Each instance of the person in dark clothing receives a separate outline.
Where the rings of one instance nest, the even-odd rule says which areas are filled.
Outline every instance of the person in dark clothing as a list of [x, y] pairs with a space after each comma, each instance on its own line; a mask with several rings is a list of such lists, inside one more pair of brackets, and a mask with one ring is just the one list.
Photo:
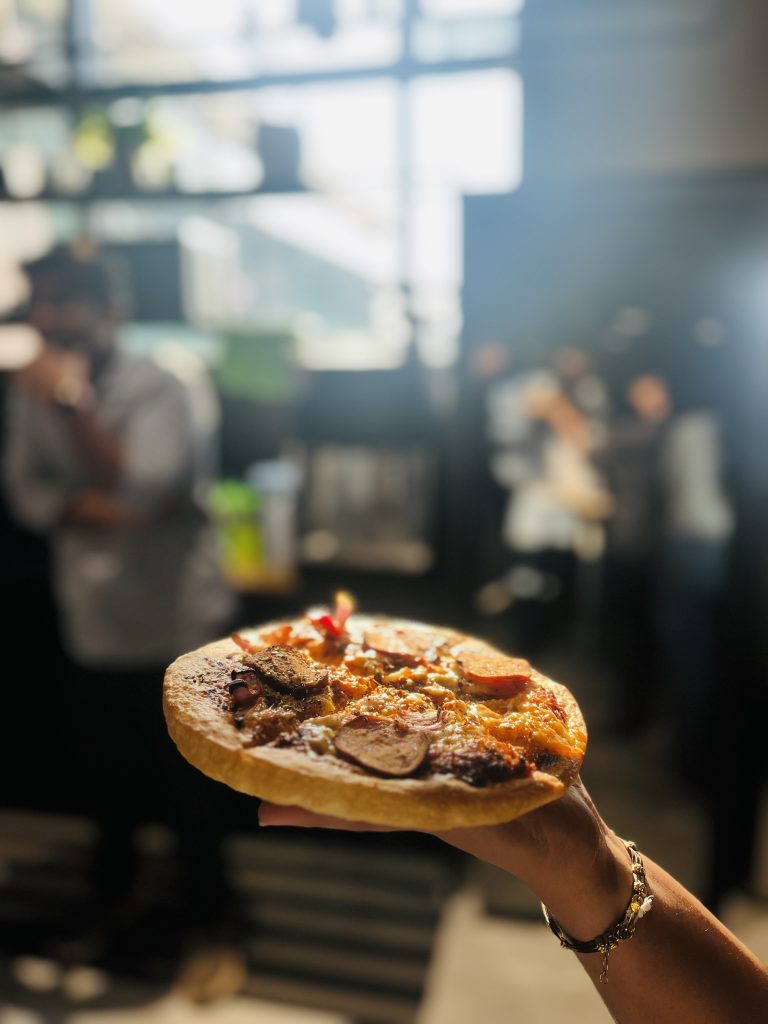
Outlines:
[[611, 669], [614, 699], [612, 728], [621, 733], [636, 733], [649, 724], [659, 666], [658, 633], [655, 612], [658, 589], [657, 578], [661, 515], [659, 460], [664, 425], [670, 413], [670, 402], [665, 382], [659, 376], [639, 375], [620, 383], [613, 399], [613, 417], [604, 443], [594, 454], [595, 461], [605, 474], [613, 500], [613, 511], [608, 523], [603, 592], [603, 630], [605, 655]]

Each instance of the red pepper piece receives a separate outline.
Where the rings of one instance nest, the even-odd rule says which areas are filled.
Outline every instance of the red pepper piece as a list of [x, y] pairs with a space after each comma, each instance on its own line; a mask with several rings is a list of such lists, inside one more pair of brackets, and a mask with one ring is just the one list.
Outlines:
[[324, 635], [326, 639], [337, 639], [345, 633], [346, 622], [355, 609], [355, 602], [351, 595], [346, 592], [342, 591], [336, 594], [333, 612], [324, 611], [320, 609], [309, 613], [307, 617], [319, 632]]
[[337, 638], [342, 634], [343, 629], [338, 627], [329, 614], [325, 613], [315, 616], [309, 616], [309, 620], [318, 630], [328, 638]]
[[250, 653], [255, 653], [262, 648], [252, 644], [238, 633], [234, 631], [231, 635], [231, 639], [240, 647], [244, 650]]

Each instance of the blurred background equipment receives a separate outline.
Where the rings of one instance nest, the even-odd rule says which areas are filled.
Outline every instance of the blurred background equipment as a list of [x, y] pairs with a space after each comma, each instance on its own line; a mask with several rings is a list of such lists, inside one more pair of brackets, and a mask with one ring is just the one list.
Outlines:
[[[766, 6], [759, 0], [563, 0], [223, 0], [176, 5], [116, 0], [0, 0], [0, 382], [6, 450], [19, 381], [37, 379], [51, 308], [33, 310], [23, 266], [61, 245], [116, 268], [121, 285], [113, 328], [126, 363], [186, 395], [184, 474], [200, 468], [188, 497], [213, 544], [208, 550], [238, 609], [220, 629], [298, 613], [344, 586], [365, 609], [447, 623], [524, 654], [573, 688], [592, 728], [584, 776], [606, 816], [722, 914], [763, 957], [768, 957], [765, 765], [768, 475], [768, 180]], [[0, 1000], [37, 1020], [109, 1020], [111, 1013], [184, 1014], [187, 1000], [245, 985], [243, 1000], [218, 1004], [210, 1013], [375, 1022], [503, 1020], [513, 1002], [521, 1019], [540, 1020], [543, 975], [556, 1020], [595, 1022], [604, 1011], [527, 918], [538, 910], [512, 881], [417, 836], [262, 835], [252, 802], [217, 788], [167, 808], [149, 768], [160, 759], [184, 772], [162, 735], [147, 734], [136, 787], [154, 796], [136, 812], [133, 887], [122, 936], [62, 946], [64, 927], [100, 916], [91, 867], [98, 844], [98, 806], [120, 777], [118, 754], [105, 749], [100, 765], [72, 712], [68, 689], [84, 679], [65, 653], [66, 610], [53, 583], [60, 523], [37, 507], [25, 526], [7, 485], [0, 498], [6, 632], [15, 650], [44, 651], [43, 673], [60, 712], [31, 710], [26, 688], [9, 685], [7, 724], [25, 723], [51, 758], [35, 757], [24, 772], [4, 742], [0, 851]], [[216, 924], [219, 948], [243, 959], [199, 961], [199, 924], [184, 914], [179, 895], [206, 861], [242, 912]], [[136, 638], [162, 587], [160, 563], [149, 566], [135, 602], [85, 639]], [[722, 741], [749, 723], [738, 797], [716, 772], [702, 784], [699, 766], [730, 756]], [[54, 352], [56, 402], [77, 406], [82, 378]], [[151, 733], [162, 658], [141, 677]], [[73, 338], [80, 315], [60, 286], [53, 305]], [[203, 818], [212, 827], [196, 861], [184, 844]], [[34, 467], [47, 488], [60, 471], [46, 455]], [[186, 619], [194, 585], [164, 610]], [[163, 430], [142, 447], [150, 463], [169, 439]], [[46, 437], [69, 451], [71, 419]], [[138, 423], [149, 424], [158, 394], [141, 398]], [[169, 659], [184, 645], [161, 628]], [[75, 454], [67, 495], [85, 473]], [[118, 435], [132, 417], [113, 407]], [[503, 977], [489, 965], [505, 950]]]

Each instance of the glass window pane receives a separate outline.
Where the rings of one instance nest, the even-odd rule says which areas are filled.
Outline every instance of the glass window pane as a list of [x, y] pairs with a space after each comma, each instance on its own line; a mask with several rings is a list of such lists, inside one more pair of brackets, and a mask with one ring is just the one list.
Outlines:
[[265, 120], [295, 125], [301, 134], [302, 156], [302, 176], [307, 183], [320, 188], [336, 188], [342, 185], [365, 184], [367, 188], [392, 186], [396, 171], [396, 155], [398, 86], [394, 79], [377, 79], [357, 83], [319, 84], [303, 87], [263, 90], [256, 99], [255, 106]]
[[450, 60], [466, 60], [514, 54], [518, 50], [520, 35], [519, 23], [516, 19], [484, 18], [458, 19], [435, 21], [423, 19], [416, 22], [412, 38], [413, 52], [417, 59], [425, 63]]
[[411, 85], [413, 104], [411, 143], [413, 149], [414, 173], [418, 180], [450, 184], [461, 191], [476, 193], [509, 191], [519, 186], [522, 172], [522, 88], [520, 76], [511, 70], [423, 77]]
[[438, 18], [453, 17], [474, 17], [484, 15], [511, 14], [517, 14], [521, 12], [526, 0], [421, 0], [420, 6], [422, 12], [425, 16]]
[[66, 11], [66, 0], [6, 0], [5, 6], [0, 2], [0, 51], [3, 60], [12, 65], [23, 66], [25, 76], [33, 81], [38, 81], [51, 86], [62, 86], [68, 79], [68, 68], [65, 54], [64, 31]]
[[383, 65], [395, 62], [401, 54], [400, 0], [373, 0], [367, 3], [349, 1], [308, 6], [289, 0], [215, 0], [188, 0], [184, 3], [158, 3], [154, 0], [92, 0], [93, 30], [91, 55], [87, 63], [87, 79], [94, 82], [152, 81], [161, 82], [176, 79], [230, 79], [261, 74]]
[[263, 197], [250, 202], [241, 244], [249, 299], [249, 317], [268, 322], [289, 323], [297, 335], [299, 359], [304, 366], [320, 369], [329, 368], [365, 369], [395, 367], [402, 363], [409, 337], [401, 299], [397, 287], [398, 255], [395, 217], [382, 220], [371, 214], [384, 202], [394, 211], [397, 197], [359, 191], [353, 201], [318, 195]]

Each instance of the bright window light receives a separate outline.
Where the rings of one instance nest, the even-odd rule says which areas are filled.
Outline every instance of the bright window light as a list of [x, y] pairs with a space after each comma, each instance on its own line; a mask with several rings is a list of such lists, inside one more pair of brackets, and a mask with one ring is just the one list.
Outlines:
[[510, 191], [519, 186], [522, 176], [522, 82], [515, 71], [495, 71], [424, 77], [413, 83], [412, 150], [416, 179], [447, 184], [467, 193], [488, 193]]
[[462, 202], [460, 194], [452, 188], [427, 188], [415, 190], [410, 212], [411, 264], [409, 270], [414, 283], [420, 286], [449, 285], [459, 288], [462, 278]]
[[289, 197], [265, 197], [253, 202], [249, 219], [253, 226], [301, 250], [312, 254], [372, 283], [387, 284], [397, 279], [397, 254], [394, 233], [381, 228], [365, 214], [364, 208], [357, 209], [352, 203], [347, 207], [323, 196], [308, 195]]
[[518, 14], [524, 7], [525, 0], [421, 0], [421, 10], [425, 16], [438, 17], [476, 17], [488, 15]]
[[258, 112], [266, 122], [294, 124], [301, 134], [303, 176], [309, 185], [332, 190], [342, 184], [365, 183], [368, 188], [391, 185], [395, 176], [397, 125], [397, 85], [392, 79], [381, 79], [354, 84], [316, 84], [306, 88], [265, 90], [258, 94]]

